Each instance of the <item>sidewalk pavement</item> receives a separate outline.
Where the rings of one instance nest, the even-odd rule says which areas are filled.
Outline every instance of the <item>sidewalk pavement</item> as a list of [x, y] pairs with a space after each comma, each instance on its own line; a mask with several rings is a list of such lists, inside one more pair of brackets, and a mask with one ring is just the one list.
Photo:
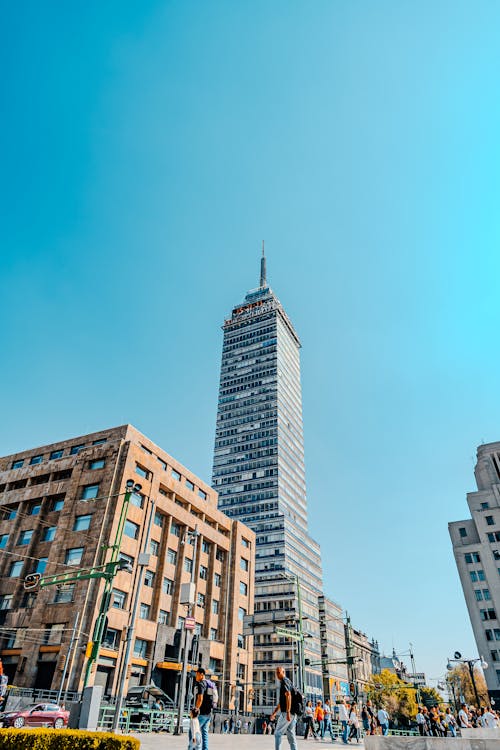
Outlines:
[[[209, 742], [209, 750], [250, 750], [254, 748], [274, 750], [274, 735], [218, 734], [210, 733]], [[152, 734], [141, 733], [132, 735], [140, 740], [142, 750], [187, 750], [187, 735], [175, 736], [166, 733]], [[345, 746], [339, 740], [332, 743], [329, 738], [323, 742], [316, 742], [311, 738], [307, 741], [310, 747], [334, 747], [341, 748]], [[350, 742], [349, 744], [352, 750], [362, 750], [364, 747], [363, 743]], [[285, 736], [281, 744], [282, 750], [289, 750], [289, 745]], [[300, 749], [304, 741], [299, 735], [297, 741]]]

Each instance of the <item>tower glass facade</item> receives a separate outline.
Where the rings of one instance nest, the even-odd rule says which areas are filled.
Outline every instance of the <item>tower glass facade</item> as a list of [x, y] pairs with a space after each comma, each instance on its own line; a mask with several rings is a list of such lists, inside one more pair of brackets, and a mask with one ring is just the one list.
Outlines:
[[[319, 545], [309, 536], [308, 529], [300, 373], [300, 340], [281, 303], [266, 282], [263, 257], [260, 286], [247, 294], [242, 304], [236, 306], [223, 326], [224, 335], [213, 468], [213, 485], [219, 494], [219, 506], [226, 514], [241, 520], [256, 532], [256, 612], [284, 610], [284, 615], [292, 624], [297, 622], [296, 586], [283, 576], [299, 577], [304, 613], [311, 638], [305, 641], [313, 659], [319, 654], [318, 596], [323, 588]], [[280, 650], [293, 669], [294, 644], [289, 642], [279, 649], [268, 634], [260, 635], [255, 631], [255, 648], [259, 655], [253, 679], [258, 683], [266, 682]], [[321, 677], [312, 669], [309, 678], [311, 693], [321, 692]], [[276, 614], [268, 617], [276, 622]]]

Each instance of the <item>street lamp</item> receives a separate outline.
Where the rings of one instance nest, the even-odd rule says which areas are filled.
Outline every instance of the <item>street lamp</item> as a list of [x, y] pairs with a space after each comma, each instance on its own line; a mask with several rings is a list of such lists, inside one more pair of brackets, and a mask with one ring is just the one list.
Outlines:
[[464, 659], [459, 651], [455, 651], [453, 659], [448, 658], [447, 669], [450, 672], [453, 668], [451, 662], [467, 664], [473, 688], [476, 700], [477, 709], [480, 705], [480, 701], [474, 675], [474, 664], [479, 662], [483, 670], [488, 668], [488, 663], [484, 660], [483, 655], [475, 659]]

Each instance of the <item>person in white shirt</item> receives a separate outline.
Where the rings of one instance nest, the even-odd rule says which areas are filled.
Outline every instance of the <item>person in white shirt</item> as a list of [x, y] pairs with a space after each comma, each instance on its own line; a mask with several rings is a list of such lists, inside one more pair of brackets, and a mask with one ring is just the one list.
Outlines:
[[484, 728], [497, 728], [497, 721], [496, 716], [492, 713], [490, 709], [487, 709], [484, 713], [481, 718], [481, 722]]
[[428, 735], [427, 721], [424, 713], [421, 706], [419, 706], [418, 711], [416, 715], [416, 720], [419, 732], [422, 737]]
[[354, 703], [351, 707], [351, 710], [349, 716], [350, 733], [348, 739], [356, 738], [356, 739], [359, 744], [359, 718], [357, 712], [356, 706]]
[[469, 722], [469, 718], [468, 713], [467, 713], [465, 704], [462, 704], [458, 716], [460, 728], [469, 728], [473, 725]]
[[342, 742], [347, 745], [348, 739], [348, 725], [349, 715], [348, 708], [343, 700], [338, 706], [339, 712], [339, 719], [341, 723], [342, 729]]
[[389, 728], [389, 717], [387, 712], [382, 706], [377, 713], [377, 718], [381, 728], [384, 736], [388, 734]]

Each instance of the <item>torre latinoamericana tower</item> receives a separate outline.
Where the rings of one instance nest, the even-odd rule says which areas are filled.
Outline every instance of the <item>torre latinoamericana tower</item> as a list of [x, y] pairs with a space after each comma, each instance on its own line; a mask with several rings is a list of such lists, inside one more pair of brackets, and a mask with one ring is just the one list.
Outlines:
[[[255, 531], [257, 536], [256, 561], [255, 614], [250, 628], [254, 636], [254, 711], [265, 711], [274, 703], [274, 667], [281, 662], [311, 697], [322, 693], [321, 670], [313, 664], [320, 656], [318, 598], [322, 591], [322, 571], [319, 545], [310, 537], [308, 529], [300, 372], [300, 340], [283, 307], [266, 281], [266, 260], [263, 249], [259, 287], [247, 293], [244, 301], [233, 309], [231, 317], [225, 320], [214, 455], [212, 484], [219, 494], [219, 508], [225, 513], [242, 521]], [[301, 626], [307, 636], [300, 642], [276, 632], [277, 627], [300, 631]]]

